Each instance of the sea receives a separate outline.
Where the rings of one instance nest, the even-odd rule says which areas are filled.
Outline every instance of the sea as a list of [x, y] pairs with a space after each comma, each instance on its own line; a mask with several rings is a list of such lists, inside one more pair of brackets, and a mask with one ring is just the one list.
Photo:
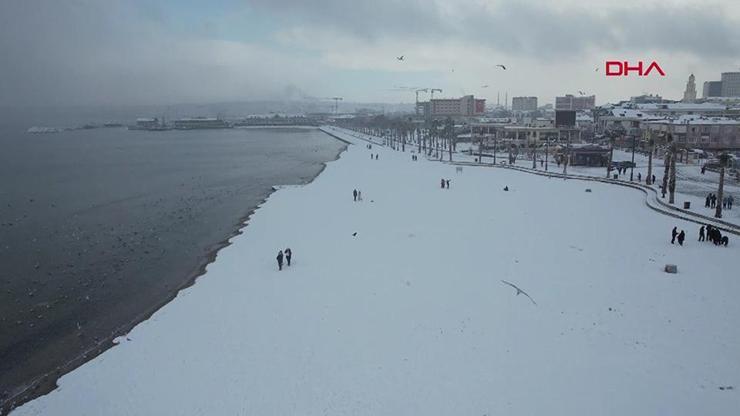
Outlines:
[[80, 121], [66, 122], [57, 119], [52, 123], [0, 123], [0, 405], [36, 381], [50, 382], [111, 346], [111, 337], [122, 334], [174, 297], [177, 291], [193, 282], [229, 238], [239, 232], [251, 212], [272, 192], [273, 186], [306, 184], [318, 175], [328, 161], [335, 160], [346, 145], [314, 128], [261, 128], [177, 131], [137, 131], [119, 127], [66, 130], [54, 133], [32, 134], [27, 132], [30, 127], [80, 127]]

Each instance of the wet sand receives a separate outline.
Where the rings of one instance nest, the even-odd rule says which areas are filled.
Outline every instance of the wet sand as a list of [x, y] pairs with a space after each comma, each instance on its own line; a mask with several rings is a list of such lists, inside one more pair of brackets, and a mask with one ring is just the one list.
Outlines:
[[199, 276], [231, 236], [239, 233], [252, 210], [271, 193], [273, 185], [309, 183], [321, 170], [326, 162], [336, 158], [345, 145], [317, 130], [289, 129], [168, 132], [131, 132], [119, 128], [35, 136], [0, 132], [5, 151], [0, 158], [0, 265], [0, 389], [0, 408], [5, 409], [54, 388], [56, 379], [113, 345], [112, 338], [126, 333], [130, 328], [153, 313]]

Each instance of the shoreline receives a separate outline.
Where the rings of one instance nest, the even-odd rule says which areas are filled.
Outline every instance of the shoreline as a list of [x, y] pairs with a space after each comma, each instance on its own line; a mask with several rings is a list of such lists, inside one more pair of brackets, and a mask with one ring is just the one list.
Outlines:
[[[116, 339], [127, 334], [136, 326], [152, 317], [156, 312], [176, 298], [182, 291], [194, 285], [200, 276], [205, 275], [207, 266], [215, 262], [218, 256], [219, 251], [231, 245], [233, 238], [243, 234], [249, 224], [249, 220], [254, 214], [269, 198], [281, 185], [273, 185], [264, 197], [252, 208], [238, 219], [233, 225], [232, 230], [224, 239], [205, 248], [202, 256], [198, 258], [198, 264], [187, 274], [187, 278], [180, 284], [172, 288], [170, 293], [160, 302], [143, 312], [127, 323], [118, 327], [91, 347], [54, 369], [24, 384], [8, 394], [7, 398], [0, 402], [0, 416], [4, 416], [8, 414], [14, 409], [37, 398], [45, 395], [57, 389], [59, 378], [73, 371], [116, 345]], [[333, 135], [319, 128], [315, 128], [328, 136], [345, 144], [332, 159], [322, 162], [318, 171], [312, 178], [292, 186], [305, 186], [316, 180], [325, 170], [328, 163], [338, 160], [351, 143]]]

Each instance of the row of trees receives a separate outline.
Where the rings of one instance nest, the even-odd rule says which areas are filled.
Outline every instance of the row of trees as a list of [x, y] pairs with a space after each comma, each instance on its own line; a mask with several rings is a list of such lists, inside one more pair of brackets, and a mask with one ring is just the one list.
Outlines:
[[[416, 122], [410, 117], [388, 117], [384, 115], [379, 115], [373, 117], [353, 119], [345, 126], [384, 138], [387, 145], [396, 150], [406, 151], [406, 145], [415, 145], [419, 153], [424, 152], [431, 157], [432, 153], [441, 160], [446, 150], [450, 162], [457, 147], [457, 135], [453, 121], [450, 117], [442, 121], [437, 119], [421, 123]], [[676, 178], [676, 163], [680, 152], [685, 151], [673, 139], [671, 134], [656, 135], [651, 132], [644, 142], [645, 149], [648, 153], [648, 166], [646, 184], [651, 185], [653, 173], [653, 156], [656, 152], [656, 148], [660, 147], [664, 149], [664, 169], [661, 187], [661, 191], [663, 198], [667, 193], [670, 205], [675, 203]], [[725, 171], [729, 161], [729, 156], [724, 153], [719, 156], [720, 165], [717, 198], [721, 201], [724, 196], [724, 185]], [[609, 162], [607, 166], [607, 178], [611, 176], [614, 146], [617, 138], [624, 133], [615, 131], [613, 135], [606, 134], [610, 144]], [[722, 218], [722, 203], [716, 204], [715, 218]], [[509, 162], [513, 163], [516, 157], [515, 153], [510, 150], [509, 155]], [[482, 137], [479, 141], [479, 163], [482, 158]], [[533, 153], [533, 167], [536, 168], [536, 153]], [[471, 128], [471, 144], [474, 139]], [[633, 141], [633, 155], [635, 145]]]

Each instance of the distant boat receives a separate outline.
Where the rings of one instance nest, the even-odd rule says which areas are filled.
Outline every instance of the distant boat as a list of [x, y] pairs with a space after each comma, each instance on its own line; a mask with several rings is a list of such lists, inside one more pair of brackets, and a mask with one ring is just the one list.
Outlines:
[[174, 121], [173, 124], [175, 129], [185, 130], [198, 129], [219, 129], [232, 128], [233, 126], [220, 118], [202, 117], [194, 117], [190, 118], [181, 118]]
[[128, 130], [135, 130], [158, 131], [162, 131], [171, 130], [171, 127], [167, 126], [163, 121], [161, 121], [157, 118], [138, 118], [135, 125], [128, 126]]

